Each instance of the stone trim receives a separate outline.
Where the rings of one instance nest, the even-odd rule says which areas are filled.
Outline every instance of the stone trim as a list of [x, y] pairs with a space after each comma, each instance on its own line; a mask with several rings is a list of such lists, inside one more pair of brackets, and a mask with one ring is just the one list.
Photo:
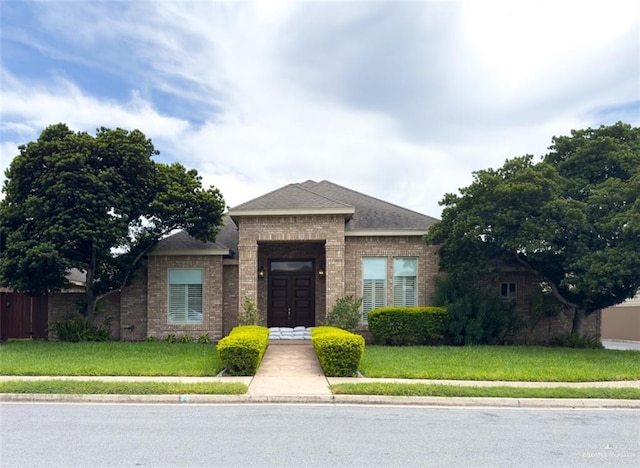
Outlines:
[[293, 216], [332, 215], [353, 215], [356, 210], [352, 207], [346, 207], [342, 208], [334, 207], [328, 208], [313, 208], [291, 209], [264, 209], [242, 210], [230, 210], [229, 214], [233, 219], [241, 217], [254, 217], [277, 216]]
[[427, 232], [427, 230], [346, 230], [345, 233], [345, 237], [386, 237], [409, 236], [424, 236]]

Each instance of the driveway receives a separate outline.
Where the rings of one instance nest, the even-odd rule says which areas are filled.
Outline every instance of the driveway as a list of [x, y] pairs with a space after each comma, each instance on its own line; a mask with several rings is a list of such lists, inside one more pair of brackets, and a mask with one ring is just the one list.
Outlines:
[[601, 340], [603, 345], [606, 349], [619, 350], [633, 350], [640, 351], [640, 341], [612, 340], [605, 340]]

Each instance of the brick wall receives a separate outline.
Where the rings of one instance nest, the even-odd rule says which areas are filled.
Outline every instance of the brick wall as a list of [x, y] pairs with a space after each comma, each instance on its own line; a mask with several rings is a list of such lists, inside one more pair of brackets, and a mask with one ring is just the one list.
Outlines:
[[[148, 275], [147, 286], [148, 290], [147, 315], [147, 335], [159, 338], [164, 338], [171, 333], [177, 336], [187, 335], [195, 339], [207, 333], [212, 340], [217, 340], [222, 337], [223, 331], [223, 268], [221, 256], [201, 256], [150, 256], [148, 262]], [[168, 292], [168, 272], [169, 268], [199, 268], [203, 270], [203, 324], [169, 324], [167, 308]]]
[[[85, 302], [85, 292], [61, 292], [50, 294], [48, 298], [48, 320], [49, 324], [48, 339], [56, 339], [51, 330], [51, 323], [73, 317], [80, 317], [79, 306]], [[120, 340], [120, 293], [116, 292], [107, 296], [98, 303], [94, 323], [101, 327], [109, 329], [112, 339], [116, 340]]]
[[237, 264], [225, 264], [223, 267], [223, 334], [224, 336], [228, 335], [232, 328], [238, 325], [238, 319], [237, 321], [239, 307], [238, 288], [238, 265]]
[[[514, 342], [520, 344], [548, 344], [556, 335], [570, 333], [572, 328], [573, 315], [572, 311], [561, 310], [555, 315], [547, 317], [536, 312], [532, 307], [532, 302], [539, 289], [540, 278], [535, 275], [519, 268], [499, 273], [495, 290], [500, 293], [501, 283], [516, 283], [516, 311], [523, 325], [514, 338]], [[600, 312], [595, 312], [586, 318], [584, 326], [585, 334], [592, 336], [600, 336]]]
[[120, 321], [120, 339], [124, 341], [141, 341], [145, 339], [147, 335], [147, 269], [141, 268], [136, 274], [131, 283], [122, 290], [120, 297], [120, 308], [121, 312]]

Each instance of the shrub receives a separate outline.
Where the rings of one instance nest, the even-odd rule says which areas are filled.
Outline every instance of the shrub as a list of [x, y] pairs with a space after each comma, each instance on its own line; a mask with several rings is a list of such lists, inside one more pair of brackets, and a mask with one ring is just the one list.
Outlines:
[[175, 343], [177, 339], [175, 334], [168, 334], [165, 339], [165, 342], [170, 343]]
[[456, 345], [504, 344], [509, 338], [520, 326], [520, 322], [516, 314], [515, 303], [504, 299], [491, 287], [481, 283], [463, 286], [457, 283], [451, 278], [436, 278], [434, 280], [435, 289], [430, 299], [434, 305], [446, 307], [449, 313], [449, 323], [447, 333], [447, 340]]
[[88, 341], [101, 342], [110, 340], [110, 331], [103, 329], [83, 318], [78, 317], [76, 318], [70, 318], [54, 322], [50, 326], [55, 333], [59, 341], [74, 342], [84, 342]]
[[317, 356], [325, 375], [333, 377], [351, 377], [356, 375], [360, 361], [363, 355], [365, 347], [365, 342], [363, 337], [339, 328], [326, 326], [312, 328], [311, 336], [312, 342]]
[[259, 310], [255, 302], [247, 296], [242, 304], [243, 312], [238, 315], [238, 322], [239, 326], [262, 325], [263, 321], [260, 315]]
[[368, 321], [368, 328], [376, 343], [384, 345], [412, 345], [443, 344], [447, 330], [449, 318], [447, 309], [443, 307], [385, 307], [370, 311]]
[[572, 348], [605, 349], [598, 336], [593, 336], [579, 335], [575, 334], [569, 333], [555, 336], [551, 341], [551, 346], [556, 346]]
[[482, 291], [477, 291], [469, 293], [447, 306], [450, 315], [449, 330], [449, 336], [453, 344], [460, 345], [486, 345], [504, 344], [511, 335], [518, 327], [518, 319], [515, 313], [515, 304], [511, 301], [506, 301], [496, 294]]
[[210, 344], [211, 342], [211, 340], [208, 334], [204, 334], [200, 336], [197, 341], [200, 344]]
[[217, 351], [224, 364], [229, 374], [234, 375], [254, 375], [258, 368], [268, 344], [269, 329], [265, 327], [253, 325], [254, 326], [240, 326], [232, 329], [229, 335], [221, 339], [217, 345]]
[[339, 298], [334, 306], [327, 316], [323, 325], [337, 327], [345, 330], [352, 331], [358, 327], [360, 320], [360, 309], [362, 302], [362, 298], [357, 299], [352, 296], [348, 296]]
[[189, 343], [193, 343], [193, 339], [189, 336], [187, 335], [182, 335], [178, 340], [179, 343], [187, 344]]

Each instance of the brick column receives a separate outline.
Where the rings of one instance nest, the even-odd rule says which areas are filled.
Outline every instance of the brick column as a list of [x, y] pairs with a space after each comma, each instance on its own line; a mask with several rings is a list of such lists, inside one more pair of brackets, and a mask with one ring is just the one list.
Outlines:
[[[325, 245], [326, 265], [326, 309], [327, 313], [333, 308], [339, 298], [344, 297], [344, 277], [345, 243], [339, 241], [327, 240]], [[317, 321], [323, 320], [324, 318], [317, 317]]]
[[257, 282], [258, 266], [258, 246], [256, 240], [243, 240], [238, 246], [239, 271], [238, 272], [238, 312], [242, 312], [242, 304], [247, 296], [258, 304], [258, 286]]

